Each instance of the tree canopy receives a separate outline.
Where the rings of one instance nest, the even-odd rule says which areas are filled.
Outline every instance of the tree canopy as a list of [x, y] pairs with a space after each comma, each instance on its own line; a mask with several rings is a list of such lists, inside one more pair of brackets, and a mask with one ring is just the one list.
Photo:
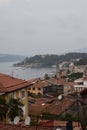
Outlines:
[[4, 117], [6, 120], [6, 117], [9, 117], [12, 122], [16, 116], [22, 116], [23, 115], [23, 111], [22, 108], [23, 104], [19, 98], [17, 99], [12, 98], [8, 101], [10, 102], [6, 102], [6, 99], [4, 97], [0, 97], [0, 121], [3, 121]]
[[[27, 57], [21, 62], [14, 65], [14, 66], [27, 65], [31, 65], [35, 67], [35, 65], [36, 63], [36, 66], [41, 67], [52, 67], [53, 65], [57, 65], [56, 66], [60, 63], [64, 61], [68, 61], [68, 62], [72, 60], [74, 60], [72, 61], [76, 63], [75, 64], [79, 65], [80, 64], [84, 64], [82, 65], [86, 64], [87, 66], [87, 53], [66, 53], [68, 54], [60, 55], [52, 55], [54, 54], [48, 55], [50, 54], [44, 55], [36, 55], [31, 57]], [[79, 61], [76, 61], [76, 59], [79, 59]]]

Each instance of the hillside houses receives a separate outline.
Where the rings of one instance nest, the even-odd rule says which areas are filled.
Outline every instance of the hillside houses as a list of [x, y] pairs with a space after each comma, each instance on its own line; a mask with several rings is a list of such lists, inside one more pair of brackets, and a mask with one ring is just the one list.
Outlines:
[[70, 73], [78, 73], [78, 72], [82, 73], [86, 73], [87, 67], [87, 65], [76, 65], [75, 66], [74, 61], [69, 62], [67, 61], [68, 62], [63, 62], [59, 64], [59, 70], [63, 70], [63, 74], [65, 72], [67, 74], [68, 69]]
[[74, 83], [72, 82], [68, 82], [63, 79], [59, 78], [51, 78], [47, 80], [36, 80], [36, 82], [32, 85], [31, 85], [28, 90], [31, 94], [32, 93], [36, 95], [41, 94], [42, 96], [46, 96], [48, 94], [54, 95], [56, 92], [57, 95], [69, 92], [73, 92], [74, 90]]
[[50, 97], [51, 95], [55, 95], [56, 92], [57, 95], [62, 94], [65, 92], [67, 92], [73, 90], [73, 83], [71, 82], [67, 82], [60, 78], [61, 79], [55, 78], [51, 78], [47, 80], [42, 80], [38, 79], [25, 81], [25, 80], [18, 79], [14, 77], [4, 74], [0, 74], [0, 96], [4, 97], [7, 100], [5, 101], [9, 101], [9, 100], [11, 97], [16, 99], [19, 98], [20, 98], [24, 105], [23, 108], [22, 107], [24, 114], [23, 112], [24, 117], [28, 116], [29, 112], [29, 97], [28, 99], [29, 94], [28, 94], [29, 92], [37, 95], [40, 94], [43, 96], [41, 97], [48, 97], [46, 96]]
[[[39, 114], [42, 115], [43, 113], [44, 112], [49, 114], [52, 115], [59, 117], [59, 118], [67, 113], [77, 113], [77, 102], [76, 98], [72, 97], [73, 96], [68, 97], [67, 95], [72, 93], [75, 92], [74, 87], [74, 85], [78, 83], [79, 82], [69, 82], [65, 79], [61, 77], [50, 78], [46, 80], [47, 79], [34, 79], [26, 81], [24, 80], [18, 79], [14, 77], [8, 75], [2, 74], [0, 74], [0, 96], [4, 97], [7, 101], [12, 97], [18, 99], [16, 98], [20, 98], [24, 105], [23, 108], [22, 107], [24, 113], [23, 114], [24, 118], [25, 118], [29, 115], [35, 114]], [[81, 85], [83, 80], [85, 86], [87, 82], [87, 78], [85, 76], [82, 81], [81, 79]], [[62, 94], [63, 96], [62, 100], [58, 100], [57, 96]], [[33, 96], [29, 94], [37, 95], [35, 96], [37, 97], [31, 97]], [[36, 96], [39, 95], [38, 97]]]

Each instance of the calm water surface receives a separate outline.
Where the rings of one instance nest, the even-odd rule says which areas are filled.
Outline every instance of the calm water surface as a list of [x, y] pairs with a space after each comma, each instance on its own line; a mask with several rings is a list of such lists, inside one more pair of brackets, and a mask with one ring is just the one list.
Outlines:
[[13, 75], [15, 77], [26, 80], [41, 77], [39, 78], [43, 78], [46, 72], [47, 73], [48, 73], [56, 71], [56, 69], [54, 68], [25, 68], [17, 67], [13, 67], [14, 62], [3, 62], [1, 63], [0, 64], [0, 73], [8, 74], [12, 76]]

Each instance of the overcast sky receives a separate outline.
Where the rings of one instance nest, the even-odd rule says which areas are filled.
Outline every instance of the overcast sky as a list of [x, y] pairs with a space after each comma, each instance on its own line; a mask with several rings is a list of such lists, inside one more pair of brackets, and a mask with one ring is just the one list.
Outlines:
[[87, 0], [0, 0], [0, 53], [17, 54], [27, 55], [44, 54], [48, 54], [46, 53], [52, 54], [60, 54], [68, 51], [75, 50], [81, 48], [87, 48]]

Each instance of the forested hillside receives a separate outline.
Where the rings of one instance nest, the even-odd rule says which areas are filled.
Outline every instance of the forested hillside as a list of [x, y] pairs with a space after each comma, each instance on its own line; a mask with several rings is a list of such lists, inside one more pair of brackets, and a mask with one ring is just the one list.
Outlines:
[[[23, 65], [30, 65], [30, 67], [52, 67], [53, 65], [57, 65], [62, 62], [65, 61], [73, 61], [77, 59], [79, 59], [80, 62], [82, 59], [83, 65], [85, 63], [86, 65], [87, 61], [87, 53], [66, 53], [68, 54], [60, 55], [48, 55], [50, 54], [44, 55], [36, 55], [32, 57], [27, 57], [21, 62], [14, 65], [20, 66]], [[80, 63], [77, 61], [74, 62], [77, 64], [81, 64], [81, 61]]]

